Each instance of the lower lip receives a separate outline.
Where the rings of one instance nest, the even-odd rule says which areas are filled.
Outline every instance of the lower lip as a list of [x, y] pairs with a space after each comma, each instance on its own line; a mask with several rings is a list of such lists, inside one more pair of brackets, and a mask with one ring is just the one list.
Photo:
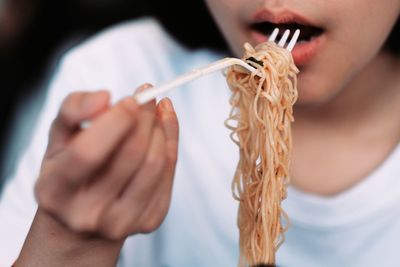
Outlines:
[[[310, 62], [316, 55], [321, 48], [324, 38], [324, 33], [322, 33], [322, 34], [314, 38], [307, 42], [301, 43], [296, 44], [293, 50], [292, 49], [292, 54], [295, 64], [299, 67], [304, 66]], [[253, 31], [251, 35], [254, 40], [258, 43], [266, 42], [268, 40], [268, 36], [267, 36], [255, 31]]]

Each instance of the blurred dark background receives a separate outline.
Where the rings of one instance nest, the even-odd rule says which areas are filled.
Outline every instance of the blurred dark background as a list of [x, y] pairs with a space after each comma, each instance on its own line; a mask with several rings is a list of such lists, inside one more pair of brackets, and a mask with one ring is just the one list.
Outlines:
[[[189, 47], [194, 48], [200, 46], [211, 46], [219, 49], [224, 48], [224, 44], [214, 24], [208, 14], [202, 0], [187, 1], [183, 0], [164, 1], [152, 0], [59, 0], [55, 1], [47, 0], [0, 0], [0, 80], [1, 84], [0, 111], [0, 190], [6, 176], [10, 176], [15, 168], [15, 164], [21, 152], [27, 144], [38, 113], [44, 100], [47, 84], [58, 61], [64, 52], [105, 28], [116, 23], [144, 16], [156, 16], [172, 34]], [[20, 114], [27, 111], [31, 114]], [[206, 33], [208, 38], [203, 38]]]

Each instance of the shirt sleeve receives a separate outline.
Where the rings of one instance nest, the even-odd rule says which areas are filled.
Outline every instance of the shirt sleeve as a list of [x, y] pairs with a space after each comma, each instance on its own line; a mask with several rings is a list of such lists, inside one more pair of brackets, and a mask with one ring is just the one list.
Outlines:
[[58, 111], [60, 105], [65, 96], [72, 90], [78, 88], [84, 88], [84, 82], [78, 69], [71, 60], [61, 60], [60, 65], [53, 78], [50, 84], [45, 104], [40, 113], [35, 129], [32, 130], [32, 137], [29, 145], [24, 152], [18, 165], [14, 176], [8, 179], [1, 196], [0, 205], [0, 260], [1, 266], [11, 266], [18, 256], [31, 224], [37, 208], [37, 204], [34, 195], [34, 185], [39, 173], [41, 162], [47, 145], [49, 128]]

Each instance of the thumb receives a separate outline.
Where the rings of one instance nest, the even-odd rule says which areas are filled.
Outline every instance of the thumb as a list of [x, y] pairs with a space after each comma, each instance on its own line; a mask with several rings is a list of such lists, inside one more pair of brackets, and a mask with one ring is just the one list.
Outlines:
[[51, 146], [51, 150], [54, 150], [56, 146], [64, 145], [71, 137], [74, 134], [80, 129], [81, 122], [92, 119], [104, 111], [109, 107], [109, 101], [110, 97], [107, 91], [101, 90], [103, 91], [91, 92], [78, 92], [68, 95], [64, 100], [59, 111], [57, 116], [53, 122], [50, 132], [49, 143], [49, 149]]

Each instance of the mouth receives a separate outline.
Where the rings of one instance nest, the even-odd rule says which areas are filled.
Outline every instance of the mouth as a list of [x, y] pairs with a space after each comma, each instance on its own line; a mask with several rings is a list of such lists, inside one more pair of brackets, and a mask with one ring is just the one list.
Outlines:
[[[314, 23], [309, 22], [308, 20], [293, 13], [286, 12], [276, 16], [265, 10], [264, 10], [256, 14], [254, 22], [250, 24], [251, 37], [257, 43], [265, 42], [268, 40], [269, 36], [275, 28], [279, 28], [279, 33], [275, 40], [279, 41], [285, 30], [290, 30], [291, 34], [297, 29], [301, 30], [297, 43], [292, 51], [292, 55], [296, 65], [299, 66], [303, 66], [310, 62], [320, 49], [325, 33], [325, 29], [318, 26]], [[288, 42], [290, 41], [291, 37], [289, 37]]]
[[313, 39], [317, 38], [319, 36], [323, 33], [323, 30], [324, 29], [312, 26], [308, 26], [296, 23], [281, 24], [277, 24], [265, 21], [266, 22], [262, 22], [256, 23], [251, 25], [252, 29], [258, 32], [258, 33], [267, 35], [272, 32], [275, 28], [279, 28], [279, 33], [276, 40], [279, 40], [283, 34], [285, 30], [289, 30], [293, 33], [296, 29], [300, 29], [300, 34], [297, 43], [298, 44], [309, 42]]

